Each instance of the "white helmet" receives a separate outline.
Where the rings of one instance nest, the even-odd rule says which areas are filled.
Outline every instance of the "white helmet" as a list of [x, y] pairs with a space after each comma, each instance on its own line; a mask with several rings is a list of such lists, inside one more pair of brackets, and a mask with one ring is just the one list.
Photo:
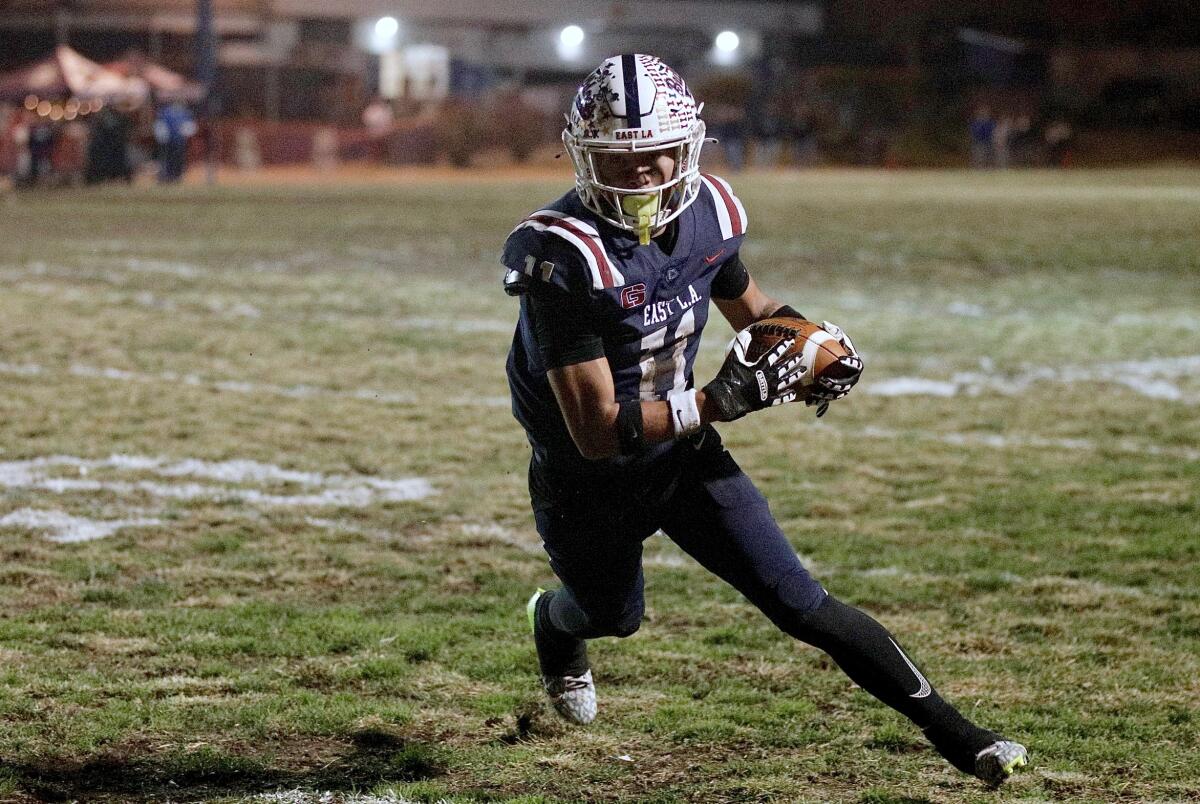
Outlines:
[[[626, 54], [609, 58], [588, 76], [577, 92], [561, 138], [575, 168], [577, 191], [584, 205], [612, 225], [638, 233], [642, 243], [648, 243], [650, 234], [682, 213], [696, 199], [701, 184], [699, 158], [706, 127], [699, 117], [700, 110], [682, 78], [658, 58], [641, 54]], [[660, 150], [674, 148], [675, 172], [664, 184], [634, 189], [604, 185], [597, 173], [593, 155], [600, 152], [627, 153]]]

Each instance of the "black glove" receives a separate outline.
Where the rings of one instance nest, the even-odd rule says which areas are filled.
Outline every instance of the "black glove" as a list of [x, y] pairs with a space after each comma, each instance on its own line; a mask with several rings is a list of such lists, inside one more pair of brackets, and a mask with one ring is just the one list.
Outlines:
[[784, 359], [784, 355], [794, 344], [794, 339], [784, 339], [756, 361], [750, 363], [745, 356], [751, 335], [744, 329], [733, 341], [724, 363], [714, 379], [703, 390], [707, 399], [715, 406], [720, 421], [733, 421], [751, 412], [765, 407], [797, 401], [798, 395], [793, 388], [798, 385], [805, 372], [799, 355]]
[[836, 366], [830, 366], [816, 379], [808, 393], [806, 401], [808, 405], [819, 405], [817, 415], [821, 417], [827, 408], [829, 402], [838, 400], [847, 395], [860, 378], [863, 368], [863, 363], [849, 337], [835, 324], [826, 321], [820, 326], [842, 345], [848, 353], [847, 357], [840, 358]]

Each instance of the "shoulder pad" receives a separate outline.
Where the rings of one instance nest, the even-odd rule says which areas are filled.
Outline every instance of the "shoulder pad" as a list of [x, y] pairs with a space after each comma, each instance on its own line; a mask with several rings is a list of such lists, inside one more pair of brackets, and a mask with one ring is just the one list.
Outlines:
[[[540, 244], [538, 258], [551, 253], [559, 254], [561, 259], [566, 259], [583, 265], [587, 275], [586, 284], [595, 291], [625, 285], [625, 279], [608, 255], [601, 235], [593, 224], [580, 218], [553, 209], [542, 209], [533, 213], [520, 223], [509, 236], [509, 243], [519, 240], [522, 233]], [[507, 260], [509, 250], [506, 245], [506, 264], [510, 269], [523, 270], [526, 266], [512, 264]], [[534, 254], [533, 250], [527, 250], [525, 254]], [[523, 261], [524, 255], [517, 255]]]
[[722, 235], [722, 239], [728, 239], [746, 234], [748, 220], [744, 207], [726, 180], [714, 175], [701, 173], [701, 180], [706, 189]]
[[534, 285], [543, 284], [554, 286], [569, 293], [584, 293], [591, 283], [587, 268], [576, 250], [557, 239], [528, 227], [518, 227], [508, 236], [501, 259], [505, 268], [504, 289], [510, 295], [519, 295]]

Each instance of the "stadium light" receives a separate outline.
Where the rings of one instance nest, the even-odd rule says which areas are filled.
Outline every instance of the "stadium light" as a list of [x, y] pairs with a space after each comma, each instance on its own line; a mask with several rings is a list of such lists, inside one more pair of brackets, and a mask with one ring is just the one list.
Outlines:
[[391, 39], [397, 35], [399, 28], [399, 24], [396, 18], [390, 16], [386, 16], [379, 19], [375, 25], [375, 34], [381, 39]]
[[560, 34], [560, 42], [567, 47], [579, 47], [584, 40], [585, 36], [584, 32], [581, 27], [574, 25], [570, 25], [563, 28]]
[[574, 60], [582, 54], [582, 45], [585, 39], [585, 33], [579, 25], [569, 25], [560, 30], [557, 46], [559, 56], [565, 60]]
[[732, 53], [738, 49], [740, 42], [739, 36], [734, 31], [723, 31], [716, 36], [715, 41], [715, 45], [718, 50], [727, 53]]
[[737, 33], [726, 29], [715, 36], [713, 47], [710, 53], [710, 58], [713, 63], [723, 66], [729, 66], [734, 65], [739, 61], [741, 45], [741, 39]]
[[372, 28], [371, 45], [371, 50], [377, 53], [383, 53], [394, 49], [400, 26], [398, 20], [391, 16], [384, 16], [377, 20]]

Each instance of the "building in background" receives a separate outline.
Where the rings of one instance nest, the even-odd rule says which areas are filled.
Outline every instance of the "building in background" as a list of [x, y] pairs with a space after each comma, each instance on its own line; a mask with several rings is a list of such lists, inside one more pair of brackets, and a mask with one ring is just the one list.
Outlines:
[[[1012, 139], [997, 144], [1002, 164], [1036, 164], [1045, 160], [1043, 133], [1069, 124], [1083, 151], [1114, 158], [1195, 154], [1200, 125], [1200, 5], [1160, 0], [1013, 0], [1003, 3], [938, 0], [540, 0], [212, 0], [218, 44], [220, 113], [263, 141], [263, 160], [291, 159], [327, 126], [339, 127], [342, 157], [373, 153], [389, 161], [428, 161], [435, 152], [461, 165], [479, 148], [506, 142], [517, 160], [526, 157], [535, 141], [552, 142], [568, 99], [581, 76], [603, 57], [617, 52], [652, 51], [685, 73], [724, 137], [730, 162], [759, 165], [849, 162], [864, 164], [962, 164], [968, 159], [967, 123], [981, 105], [992, 110]], [[58, 44], [67, 44], [106, 65], [133, 51], [184, 75], [194, 74], [195, 0], [8, 0], [0, 5], [0, 72], [44, 57]], [[364, 126], [364, 110], [383, 101], [395, 119], [386, 127]]]
[[[709, 67], [736, 67], [773, 54], [787, 54], [798, 40], [821, 36], [823, 11], [818, 2], [613, 1], [457, 0], [345, 0], [336, 4], [317, 0], [214, 0], [222, 107], [226, 114], [342, 122], [354, 121], [375, 94], [420, 102], [473, 93], [508, 82], [534, 87], [577, 82], [581, 73], [612, 52], [643, 50], [654, 52], [687, 72]], [[191, 73], [195, 16], [193, 0], [11, 0], [0, 7], [0, 71], [44, 55], [57, 43], [68, 43], [95, 60], [109, 61], [134, 49], [174, 70]]]

